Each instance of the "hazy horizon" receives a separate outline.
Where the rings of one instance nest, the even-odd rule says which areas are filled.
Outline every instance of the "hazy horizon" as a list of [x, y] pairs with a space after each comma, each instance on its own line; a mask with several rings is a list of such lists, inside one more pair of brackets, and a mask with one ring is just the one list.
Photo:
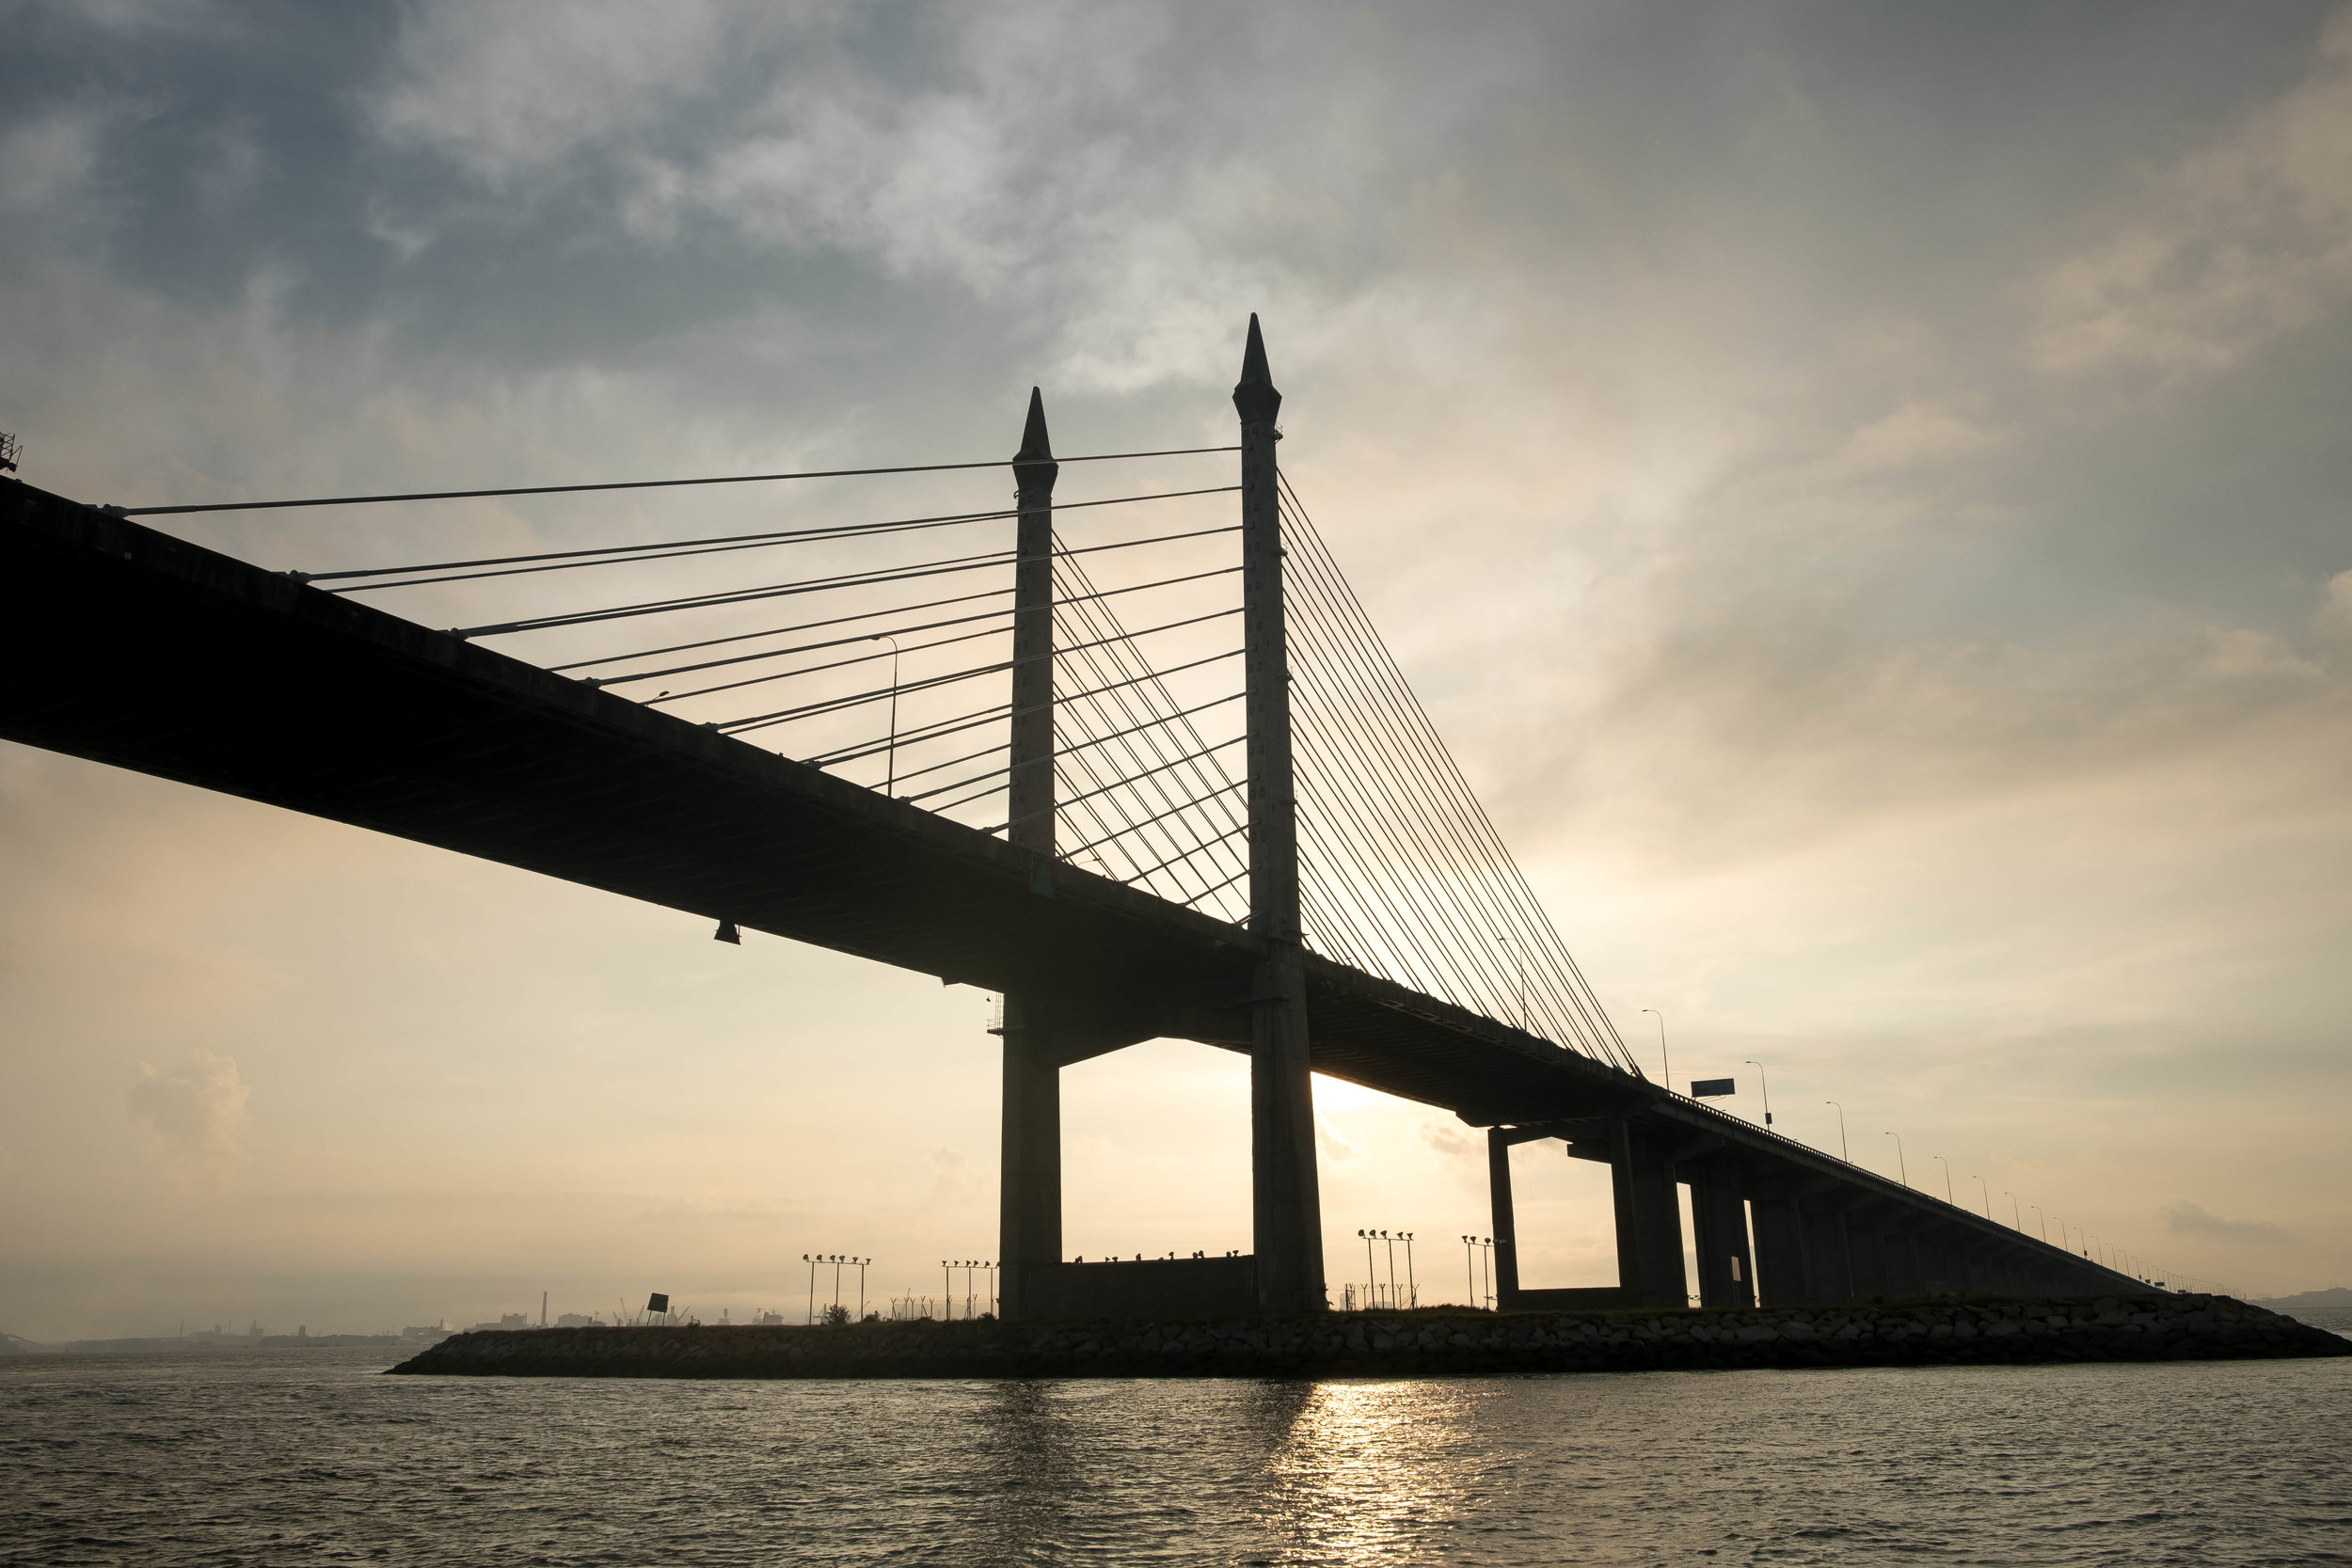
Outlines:
[[[1778, 1132], [1855, 1161], [1938, 1194], [2086, 1229], [2180, 1282], [2269, 1297], [2352, 1283], [2344, 948], [2352, 880], [2352, 8], [2319, 2], [2112, 7], [1602, 4], [1482, 8], [884, 5], [311, 8], [98, 1], [10, 7], [0, 75], [0, 427], [24, 438], [26, 483], [116, 505], [1009, 456], [1035, 384], [1065, 453], [1226, 439], [1246, 319], [1259, 311], [1283, 402], [1284, 466], [1627, 1041], [1654, 1078], [1662, 1013], [1677, 1081], [1738, 1074], [1750, 1117], [1765, 1063]], [[756, 934], [728, 948], [698, 919], [275, 809], [0, 743], [0, 1329], [49, 1342], [252, 1321], [335, 1333], [644, 1303], [793, 1310], [806, 1252], [872, 1255], [876, 1297], [938, 1290], [937, 1259], [994, 1252], [997, 1059], [981, 993]], [[1246, 1059], [1162, 1040], [1065, 1071], [1066, 1247], [1091, 1256], [1248, 1247]], [[1425, 1295], [1463, 1293], [1463, 1234], [1488, 1230], [1483, 1136], [1447, 1113], [1318, 1083], [1327, 1275], [1361, 1277], [1360, 1227], [1412, 1231]], [[278, 569], [859, 503], [823, 494], [157, 519], [171, 531]], [[1603, 1170], [1518, 1150], [1524, 1283], [1602, 1284], [1613, 1267]]]

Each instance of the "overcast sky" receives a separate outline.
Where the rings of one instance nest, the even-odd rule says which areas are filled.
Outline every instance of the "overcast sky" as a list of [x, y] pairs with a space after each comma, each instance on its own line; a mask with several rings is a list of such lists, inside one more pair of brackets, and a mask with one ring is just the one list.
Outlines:
[[[1940, 1191], [2089, 1231], [2185, 1277], [2260, 1294], [2352, 1282], [2345, 1021], [2352, 1011], [2352, 12], [2321, 4], [1321, 6], [915, 5], [223, 6], [98, 1], [0, 9], [0, 425], [25, 440], [24, 480], [82, 500], [131, 503], [1000, 456], [1040, 384], [1064, 451], [1224, 437], [1247, 313], [1264, 319], [1295, 480], [1629, 1041], [1655, 1062], [1657, 1008], [1680, 1078], [1768, 1070], [1779, 1130], [1852, 1158]], [[354, 1330], [671, 1293], [712, 1312], [802, 1302], [803, 1251], [871, 1254], [874, 1295], [937, 1288], [936, 1259], [994, 1251], [995, 1049], [977, 993], [763, 937], [723, 948], [699, 921], [489, 864], [18, 747], [0, 746], [0, 1328], [39, 1338], [169, 1331], [182, 1320]], [[1246, 1062], [1163, 1041], [1067, 1072], [1068, 1248], [1092, 1254], [1248, 1247]], [[1322, 1173], [1333, 1281], [1368, 1225], [1445, 1239], [1487, 1228], [1480, 1140], [1447, 1114], [1322, 1085]], [[275, 567], [709, 516], [648, 505], [625, 514], [466, 507], [422, 518], [271, 515], [177, 531]], [[1521, 1222], [1528, 1284], [1603, 1283], [1612, 1262], [1598, 1172], [1527, 1149]], [[1422, 1277], [1460, 1293], [1461, 1248], [1423, 1243]]]

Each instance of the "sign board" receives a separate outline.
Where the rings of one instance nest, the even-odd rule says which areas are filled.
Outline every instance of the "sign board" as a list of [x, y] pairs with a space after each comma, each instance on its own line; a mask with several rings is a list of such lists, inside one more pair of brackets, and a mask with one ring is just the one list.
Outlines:
[[1691, 1086], [1691, 1095], [1695, 1098], [1714, 1097], [1734, 1095], [1737, 1091], [1736, 1078], [1722, 1078], [1716, 1079], [1693, 1081]]
[[646, 1311], [653, 1313], [667, 1313], [669, 1309], [669, 1297], [663, 1293], [650, 1293]]

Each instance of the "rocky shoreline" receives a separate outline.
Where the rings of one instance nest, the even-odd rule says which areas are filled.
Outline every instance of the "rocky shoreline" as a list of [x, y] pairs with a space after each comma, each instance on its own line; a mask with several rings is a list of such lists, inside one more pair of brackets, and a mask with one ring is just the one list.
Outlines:
[[2352, 1355], [2352, 1340], [2224, 1296], [2165, 1294], [2128, 1298], [1934, 1301], [1775, 1309], [1567, 1313], [1412, 1312], [1110, 1323], [873, 1323], [842, 1326], [640, 1326], [477, 1331], [454, 1336], [389, 1370], [400, 1374], [701, 1378], [983, 1378], [1184, 1376], [1357, 1376], [2208, 1359]]

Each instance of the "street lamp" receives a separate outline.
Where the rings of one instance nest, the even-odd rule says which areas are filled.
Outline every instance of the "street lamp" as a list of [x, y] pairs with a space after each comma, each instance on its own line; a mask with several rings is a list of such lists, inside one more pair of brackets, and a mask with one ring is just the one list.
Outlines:
[[1661, 1053], [1661, 1063], [1665, 1077], [1665, 1085], [1672, 1093], [1672, 1074], [1662, 1014], [1652, 1008], [1644, 1007], [1641, 1011], [1651, 1014], [1657, 1020]]
[[900, 651], [897, 640], [889, 634], [872, 634], [867, 641], [884, 641], [890, 643], [892, 656], [889, 721], [889, 740], [886, 752], [886, 770], [885, 796], [895, 792], [895, 764], [896, 724], [898, 702]]
[[1757, 1065], [1759, 1071], [1759, 1083], [1762, 1093], [1765, 1114], [1765, 1123], [1767, 1127], [1772, 1126], [1773, 1119], [1769, 1101], [1769, 1085], [1762, 1064], [1752, 1059], [1746, 1059], [1746, 1065]]
[[1388, 1263], [1390, 1306], [1392, 1310], [1398, 1309], [1400, 1305], [1395, 1287], [1393, 1275], [1393, 1263], [1394, 1239], [1383, 1228], [1378, 1233], [1385, 1245]]
[[1899, 1170], [1901, 1174], [1903, 1184], [1908, 1188], [1907, 1164], [1903, 1151], [1902, 1142], [1898, 1133], [1889, 1131], [1884, 1134], [1895, 1139], [1898, 1145], [1899, 1160]]
[[1376, 1308], [1378, 1302], [1377, 1275], [1373, 1258], [1373, 1246], [1374, 1235], [1371, 1230], [1359, 1228], [1358, 1235], [1365, 1241], [1367, 1255], [1367, 1289], [1373, 1299], [1373, 1306]]
[[1466, 1246], [1466, 1289], [1471, 1299], [1470, 1304], [1474, 1310], [1478, 1303], [1477, 1274], [1475, 1259], [1475, 1244], [1473, 1236], [1464, 1235], [1459, 1238]]
[[2042, 1238], [2048, 1245], [2047, 1229], [2047, 1217], [2044, 1213], [2042, 1206], [2036, 1205], [2037, 1213]]
[[1990, 1199], [1990, 1194], [1989, 1183], [1979, 1175], [1972, 1178], [1979, 1182], [1984, 1201], [1986, 1214], [1989, 1222], [1993, 1220]]
[[817, 1259], [810, 1255], [803, 1255], [803, 1261], [809, 1263], [809, 1283], [808, 1291], [807, 1321], [811, 1325], [815, 1323], [813, 1303], [814, 1288], [814, 1277]]
[[1842, 1104], [1835, 1100], [1826, 1100], [1823, 1103], [1828, 1103], [1837, 1108], [1841, 1145], [1841, 1160], [1851, 1164]]
[[2005, 1190], [2005, 1196], [2012, 1196], [2012, 1204], [2014, 1227], [2022, 1233], [2022, 1210], [2016, 1194], [2009, 1190]]
[[1951, 1179], [1951, 1174], [1948, 1160], [1940, 1155], [1931, 1157], [1944, 1164], [1947, 1178], [1947, 1205], [1956, 1207]]
[[1418, 1303], [1417, 1291], [1417, 1282], [1414, 1271], [1412, 1245], [1414, 1235], [1410, 1232], [1400, 1233], [1402, 1240], [1406, 1243], [1407, 1251], [1407, 1296], [1412, 1306], [1417, 1307]]

